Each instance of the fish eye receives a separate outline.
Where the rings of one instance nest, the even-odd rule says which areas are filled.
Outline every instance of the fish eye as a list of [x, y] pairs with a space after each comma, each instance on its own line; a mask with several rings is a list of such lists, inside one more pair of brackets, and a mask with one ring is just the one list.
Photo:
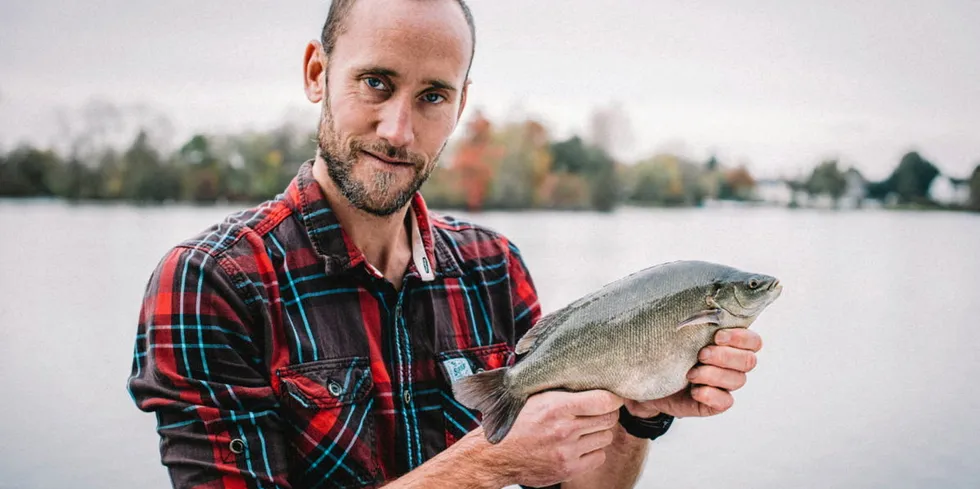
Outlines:
[[750, 289], [755, 289], [759, 287], [760, 283], [761, 282], [757, 279], [752, 278], [749, 282], [748, 285]]

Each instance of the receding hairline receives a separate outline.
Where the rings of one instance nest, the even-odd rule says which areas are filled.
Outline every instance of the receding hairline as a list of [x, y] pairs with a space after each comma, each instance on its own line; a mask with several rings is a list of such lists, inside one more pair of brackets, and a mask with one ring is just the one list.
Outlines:
[[[321, 32], [320, 40], [325, 55], [329, 56], [335, 48], [337, 39], [347, 30], [347, 20], [357, 0], [332, 0], [328, 15]], [[475, 54], [475, 24], [470, 10], [465, 0], [405, 0], [409, 1], [452, 1], [460, 7], [468, 26], [470, 33], [471, 47], [470, 58], [466, 73], [467, 79]]]

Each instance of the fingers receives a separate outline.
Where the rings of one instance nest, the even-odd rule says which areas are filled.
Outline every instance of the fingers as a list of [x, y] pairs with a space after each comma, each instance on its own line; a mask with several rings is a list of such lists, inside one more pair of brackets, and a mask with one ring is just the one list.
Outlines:
[[584, 435], [611, 429], [618, 423], [619, 417], [618, 408], [616, 411], [596, 416], [576, 417], [577, 429], [577, 434]]
[[694, 368], [689, 371], [687, 377], [690, 382], [719, 388], [730, 391], [734, 391], [744, 386], [746, 379], [746, 374], [741, 371], [729, 369], [708, 365], [702, 365]]
[[734, 398], [730, 393], [724, 390], [709, 386], [696, 386], [691, 389], [691, 397], [703, 405], [709, 410], [706, 412], [702, 412], [702, 415], [714, 415], [728, 410], [734, 404]]
[[570, 413], [579, 416], [597, 416], [617, 411], [624, 403], [624, 399], [608, 391], [602, 390], [592, 390], [567, 394], [572, 397], [568, 401], [568, 408]]
[[625, 404], [630, 414], [637, 417], [644, 418], [649, 418], [657, 415], [661, 413], [659, 409], [660, 403], [656, 401], [643, 401], [627, 400]]
[[748, 350], [755, 352], [761, 351], [762, 345], [762, 339], [756, 332], [743, 328], [730, 328], [719, 330], [715, 335], [715, 342], [717, 345], [728, 346], [739, 349]]
[[578, 453], [587, 454], [596, 450], [599, 450], [604, 448], [612, 443], [614, 439], [614, 435], [612, 430], [605, 430], [585, 435], [579, 438], [575, 445], [575, 451]]
[[584, 455], [578, 460], [576, 468], [576, 473], [584, 473], [592, 471], [603, 465], [606, 459], [606, 455], [604, 449], [600, 449], [588, 453]]
[[753, 351], [726, 346], [709, 345], [701, 350], [698, 357], [699, 361], [707, 365], [711, 365], [725, 369], [735, 370], [741, 372], [748, 372], [755, 368], [757, 361], [756, 355]]

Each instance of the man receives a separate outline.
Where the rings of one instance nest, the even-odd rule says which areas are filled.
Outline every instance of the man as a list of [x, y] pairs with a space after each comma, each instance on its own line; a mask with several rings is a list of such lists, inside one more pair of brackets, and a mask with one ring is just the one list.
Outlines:
[[517, 248], [503, 236], [473, 225], [430, 214], [417, 190], [432, 170], [465, 105], [475, 39], [472, 18], [462, 0], [338, 0], [332, 5], [321, 41], [308, 44], [303, 64], [307, 99], [322, 105], [318, 151], [282, 195], [253, 209], [232, 216], [205, 233], [172, 249], [151, 277], [142, 309], [130, 390], [140, 408], [158, 414], [162, 458], [177, 488], [299, 487], [496, 488], [514, 484], [571, 488], [633, 486], [641, 468], [649, 441], [662, 433], [672, 416], [704, 416], [726, 411], [733, 403], [730, 392], [742, 386], [762, 343], [756, 333], [740, 330], [720, 332], [689, 377], [697, 387], [662, 400], [641, 403], [625, 401], [606, 391], [541, 393], [529, 399], [508, 436], [496, 446], [487, 442], [474, 414], [452, 398], [451, 383], [464, 375], [513, 363], [513, 344], [541, 316], [534, 287]]

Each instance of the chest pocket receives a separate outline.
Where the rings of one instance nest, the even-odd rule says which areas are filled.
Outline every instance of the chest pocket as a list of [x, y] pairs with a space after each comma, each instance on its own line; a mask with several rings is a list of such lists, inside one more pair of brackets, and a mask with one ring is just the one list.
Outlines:
[[458, 403], [452, 396], [451, 384], [463, 377], [489, 370], [513, 365], [515, 358], [512, 347], [505, 343], [443, 352], [437, 355], [438, 364], [446, 383], [446, 387], [443, 391], [443, 411], [445, 426], [447, 447], [453, 444], [468, 432], [478, 427], [482, 418], [481, 414], [477, 411], [471, 410]]
[[367, 357], [352, 357], [299, 364], [278, 369], [276, 374], [280, 382], [280, 399], [285, 420], [295, 432], [290, 477], [290, 482], [297, 487], [358, 488], [377, 484], [379, 471], [374, 446], [374, 422], [372, 389], [373, 382]]

